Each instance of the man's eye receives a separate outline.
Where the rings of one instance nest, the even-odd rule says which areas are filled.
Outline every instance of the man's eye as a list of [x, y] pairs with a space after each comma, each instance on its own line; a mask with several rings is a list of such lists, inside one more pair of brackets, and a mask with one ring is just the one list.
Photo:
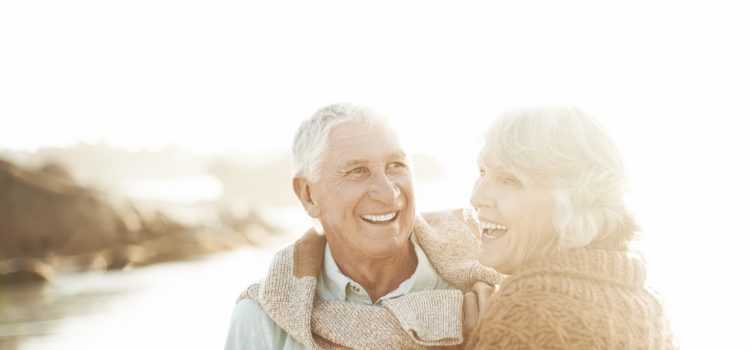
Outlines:
[[359, 167], [348, 171], [346, 174], [349, 176], [354, 176], [356, 177], [365, 175], [367, 173], [367, 169], [363, 167]]
[[392, 162], [387, 165], [387, 167], [392, 169], [397, 168], [406, 168], [407, 166], [405, 163], [401, 162]]
[[485, 174], [485, 170], [480, 168], [479, 171], [480, 176], [482, 176], [482, 178]]

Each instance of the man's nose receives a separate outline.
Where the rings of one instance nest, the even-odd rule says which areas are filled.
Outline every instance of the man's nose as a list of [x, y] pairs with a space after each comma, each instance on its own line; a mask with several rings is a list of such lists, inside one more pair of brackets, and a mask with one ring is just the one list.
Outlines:
[[400, 189], [397, 184], [389, 177], [383, 173], [379, 173], [373, 178], [373, 182], [369, 189], [369, 193], [370, 197], [378, 201], [385, 203], [391, 203], [399, 197], [400, 193]]

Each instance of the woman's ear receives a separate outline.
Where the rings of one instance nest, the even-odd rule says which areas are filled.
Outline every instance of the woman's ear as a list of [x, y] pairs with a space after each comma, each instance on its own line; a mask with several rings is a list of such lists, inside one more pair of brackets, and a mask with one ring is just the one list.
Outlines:
[[313, 193], [312, 185], [307, 179], [302, 177], [297, 176], [293, 178], [293, 188], [296, 195], [310, 217], [315, 218], [319, 218], [321, 214], [320, 208], [315, 201], [313, 197]]

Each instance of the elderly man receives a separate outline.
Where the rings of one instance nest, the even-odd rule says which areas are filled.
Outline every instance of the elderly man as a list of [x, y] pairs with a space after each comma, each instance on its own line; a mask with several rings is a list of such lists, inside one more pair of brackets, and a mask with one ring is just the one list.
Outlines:
[[225, 349], [259, 349], [416, 348], [459, 345], [462, 341], [462, 303], [465, 291], [478, 281], [496, 283], [500, 277], [497, 273], [478, 264], [476, 254], [479, 243], [471, 227], [460, 212], [445, 212], [416, 216], [415, 209], [413, 179], [409, 160], [396, 135], [384, 120], [365, 108], [348, 104], [338, 104], [322, 108], [300, 126], [294, 141], [294, 190], [308, 215], [319, 220], [323, 234], [311, 231], [291, 246], [277, 253], [267, 276], [262, 282], [251, 285], [239, 298], [233, 314]]

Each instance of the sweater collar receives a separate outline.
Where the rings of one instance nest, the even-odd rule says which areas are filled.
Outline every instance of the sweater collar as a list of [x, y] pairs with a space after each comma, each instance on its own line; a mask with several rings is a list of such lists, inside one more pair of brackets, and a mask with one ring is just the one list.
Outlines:
[[554, 274], [573, 276], [577, 278], [604, 282], [628, 288], [643, 288], [646, 278], [646, 270], [642, 255], [636, 252], [623, 250], [608, 250], [583, 247], [579, 248], [559, 251], [548, 258], [539, 261], [533, 262], [522, 268], [513, 275], [514, 279], [523, 277], [543, 274], [547, 275]]

